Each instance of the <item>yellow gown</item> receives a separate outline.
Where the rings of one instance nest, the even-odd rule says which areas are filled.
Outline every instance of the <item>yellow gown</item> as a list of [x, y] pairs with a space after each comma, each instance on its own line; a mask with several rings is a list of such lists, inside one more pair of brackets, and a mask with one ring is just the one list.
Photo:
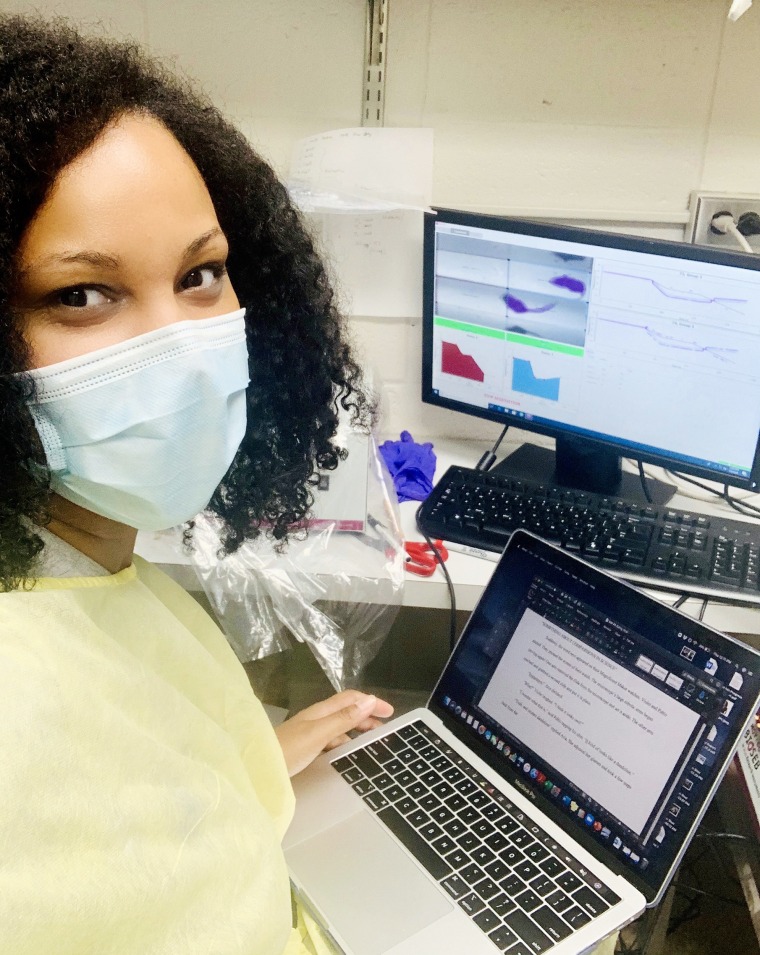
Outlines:
[[277, 740], [243, 670], [221, 631], [189, 595], [157, 569], [135, 556], [133, 566], [112, 576], [39, 579], [32, 590], [0, 594], [0, 928], [0, 951], [6, 955], [288, 955], [329, 951], [319, 937], [310, 938], [302, 916], [293, 930], [290, 889], [280, 841], [293, 812], [293, 794]]

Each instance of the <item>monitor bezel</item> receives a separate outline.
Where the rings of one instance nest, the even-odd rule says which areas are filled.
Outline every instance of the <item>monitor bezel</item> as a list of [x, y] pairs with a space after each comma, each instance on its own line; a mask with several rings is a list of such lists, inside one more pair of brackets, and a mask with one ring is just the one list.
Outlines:
[[589, 446], [654, 465], [676, 472], [751, 491], [760, 489], [760, 431], [756, 439], [754, 459], [749, 477], [743, 477], [686, 462], [678, 458], [630, 447], [618, 440], [587, 436], [572, 428], [521, 419], [493, 410], [473, 406], [435, 394], [432, 386], [433, 374], [434, 305], [435, 297], [435, 224], [440, 221], [465, 227], [489, 229], [565, 241], [599, 245], [607, 248], [680, 258], [686, 261], [707, 262], [760, 272], [760, 256], [663, 239], [657, 239], [514, 217], [471, 212], [434, 206], [425, 216], [423, 243], [422, 374], [422, 402], [428, 404], [553, 438], [568, 437], [587, 442]]

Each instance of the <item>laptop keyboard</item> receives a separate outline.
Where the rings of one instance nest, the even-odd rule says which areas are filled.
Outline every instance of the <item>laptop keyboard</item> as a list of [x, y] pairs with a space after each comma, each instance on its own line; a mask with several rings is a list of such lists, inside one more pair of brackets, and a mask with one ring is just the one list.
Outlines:
[[515, 955], [543, 953], [619, 901], [620, 897], [568, 853], [420, 720], [332, 762], [333, 766], [416, 859], [472, 919], [500, 951]]

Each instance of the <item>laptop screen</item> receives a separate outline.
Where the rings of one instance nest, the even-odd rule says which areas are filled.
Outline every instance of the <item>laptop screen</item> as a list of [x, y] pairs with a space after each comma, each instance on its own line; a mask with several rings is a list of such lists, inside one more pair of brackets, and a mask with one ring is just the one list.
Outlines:
[[649, 896], [656, 892], [676, 862], [719, 779], [745, 723], [757, 705], [760, 692], [760, 655], [522, 531], [512, 538], [433, 695], [431, 706], [490, 763], [576, 838], [617, 871], [623, 871]]

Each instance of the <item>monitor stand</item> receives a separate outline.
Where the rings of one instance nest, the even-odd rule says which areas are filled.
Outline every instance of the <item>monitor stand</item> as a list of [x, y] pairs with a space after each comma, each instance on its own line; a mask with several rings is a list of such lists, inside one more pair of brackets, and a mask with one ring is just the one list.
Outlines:
[[[638, 475], [622, 470], [620, 457], [605, 447], [577, 439], [557, 438], [555, 451], [529, 443], [523, 444], [493, 468], [494, 472], [539, 483], [563, 486], [569, 489], [594, 492], [644, 505], [648, 503], [644, 495]], [[647, 487], [654, 505], [662, 506], [668, 503], [678, 489], [674, 485], [655, 479], [647, 478]]]

